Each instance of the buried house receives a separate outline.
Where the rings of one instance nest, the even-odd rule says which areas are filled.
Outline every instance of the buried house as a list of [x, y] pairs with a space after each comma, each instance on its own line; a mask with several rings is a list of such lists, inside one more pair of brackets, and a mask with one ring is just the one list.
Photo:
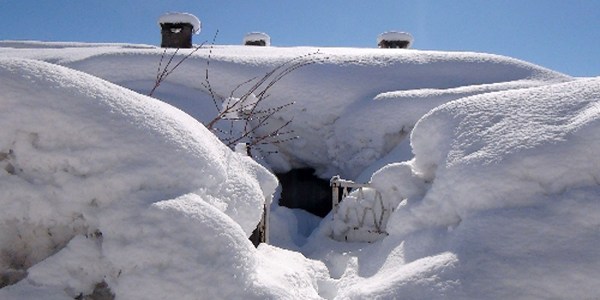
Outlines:
[[191, 14], [187, 13], [181, 13], [173, 12], [171, 13], [166, 13], [159, 18], [158, 23], [161, 28], [161, 34], [162, 38], [161, 43], [161, 47], [166, 48], [192, 48], [192, 34], [196, 34], [200, 32], [201, 28], [201, 23], [198, 18]]

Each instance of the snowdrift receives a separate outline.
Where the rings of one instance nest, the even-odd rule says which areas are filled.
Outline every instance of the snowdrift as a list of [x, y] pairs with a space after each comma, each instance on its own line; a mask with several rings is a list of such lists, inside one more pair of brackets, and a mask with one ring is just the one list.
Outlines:
[[[389, 218], [388, 229], [390, 236], [379, 245], [404, 265], [391, 273], [398, 278], [381, 286], [372, 286], [372, 278], [352, 288], [351, 297], [365, 297], [402, 295], [411, 298], [462, 298], [476, 299], [543, 298], [586, 298], [595, 294], [595, 287], [600, 284], [599, 239], [597, 230], [600, 225], [600, 187], [600, 161], [596, 154], [600, 149], [600, 78], [522, 90], [502, 92], [465, 98], [436, 108], [421, 119], [412, 132], [411, 141], [415, 157], [413, 161], [388, 165], [373, 175], [373, 185], [384, 191], [388, 199], [406, 200], [398, 211]], [[392, 278], [385, 264], [373, 277]], [[422, 180], [420, 184], [414, 183], [416, 177]], [[407, 273], [414, 277], [406, 280]]]
[[25, 280], [0, 290], [0, 299], [19, 298], [69, 299], [90, 294], [98, 284], [107, 284], [110, 290], [124, 299], [159, 298], [194, 298], [197, 293], [227, 298], [253, 296], [260, 298], [269, 294], [255, 287], [257, 257], [256, 251], [247, 238], [259, 221], [265, 199], [272, 196], [276, 185], [275, 177], [250, 159], [232, 152], [195, 120], [176, 108], [83, 73], [37, 61], [3, 58], [0, 62], [0, 125], [3, 129], [0, 134], [0, 206], [0, 271], [5, 285], [27, 275]]

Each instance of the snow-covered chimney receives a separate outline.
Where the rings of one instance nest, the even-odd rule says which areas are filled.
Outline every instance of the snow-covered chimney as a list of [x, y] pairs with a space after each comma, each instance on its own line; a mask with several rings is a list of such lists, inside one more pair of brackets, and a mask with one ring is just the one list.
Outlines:
[[163, 15], [159, 18], [158, 23], [161, 28], [162, 39], [161, 43], [161, 47], [166, 48], [192, 48], [192, 34], [196, 34], [200, 32], [201, 28], [201, 23], [198, 18], [191, 14], [185, 13], [171, 12]]
[[246, 34], [244, 38], [244, 45], [257, 46], [270, 46], [271, 42], [270, 40], [270, 36], [265, 33], [259, 32], [251, 32], [247, 34]]
[[391, 31], [382, 33], [378, 36], [377, 43], [379, 48], [410, 48], [414, 40], [411, 34], [406, 32]]

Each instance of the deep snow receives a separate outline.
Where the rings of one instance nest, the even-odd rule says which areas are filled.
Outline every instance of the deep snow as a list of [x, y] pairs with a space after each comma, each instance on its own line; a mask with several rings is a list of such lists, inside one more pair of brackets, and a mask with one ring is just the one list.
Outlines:
[[[1, 246], [0, 270], [6, 276], [27, 278], [0, 290], [1, 299], [67, 299], [90, 293], [102, 281], [121, 299], [205, 298], [284, 299], [420, 299], [593, 298], [600, 279], [597, 249], [600, 244], [598, 133], [600, 79], [576, 79], [518, 60], [491, 54], [378, 49], [244, 47], [240, 46], [206, 46], [195, 53], [158, 88], [154, 96], [187, 112], [118, 86], [146, 94], [152, 88], [163, 49], [140, 45], [56, 43], [0, 41], [0, 116], [3, 130], [0, 136]], [[370, 181], [392, 213], [385, 229], [389, 235], [371, 243], [339, 242], [330, 237], [337, 228], [352, 228], [333, 214], [320, 221], [299, 210], [271, 206], [271, 244], [254, 248], [246, 238], [259, 219], [262, 202], [277, 194], [275, 177], [250, 159], [229, 150], [201, 125], [215, 115], [216, 107], [202, 86], [208, 69], [211, 88], [225, 100], [238, 85], [291, 60], [308, 62], [276, 83], [260, 106], [275, 107], [295, 101], [272, 120], [276, 123], [293, 119], [290, 127], [299, 138], [263, 148], [264, 157], [258, 157], [266, 167], [279, 172], [308, 165], [324, 178], [336, 175], [362, 182]], [[368, 191], [364, 201], [348, 198], [342, 205], [360, 209], [371, 204]], [[276, 147], [279, 153], [267, 156], [268, 147]], [[248, 88], [244, 85], [232, 97], [239, 97]], [[189, 53], [184, 50], [177, 53], [177, 60]]]

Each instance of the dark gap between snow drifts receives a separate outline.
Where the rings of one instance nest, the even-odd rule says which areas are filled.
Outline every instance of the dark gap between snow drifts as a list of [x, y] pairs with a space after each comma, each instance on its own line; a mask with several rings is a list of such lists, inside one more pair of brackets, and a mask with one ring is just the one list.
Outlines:
[[331, 196], [331, 190], [329, 180], [321, 179], [314, 175], [315, 170], [311, 168], [301, 168], [299, 169], [293, 169], [286, 173], [280, 173], [276, 174], [280, 182], [282, 189], [279, 205], [291, 208], [297, 208], [302, 209], [322, 218], [326, 216], [332, 209]]

